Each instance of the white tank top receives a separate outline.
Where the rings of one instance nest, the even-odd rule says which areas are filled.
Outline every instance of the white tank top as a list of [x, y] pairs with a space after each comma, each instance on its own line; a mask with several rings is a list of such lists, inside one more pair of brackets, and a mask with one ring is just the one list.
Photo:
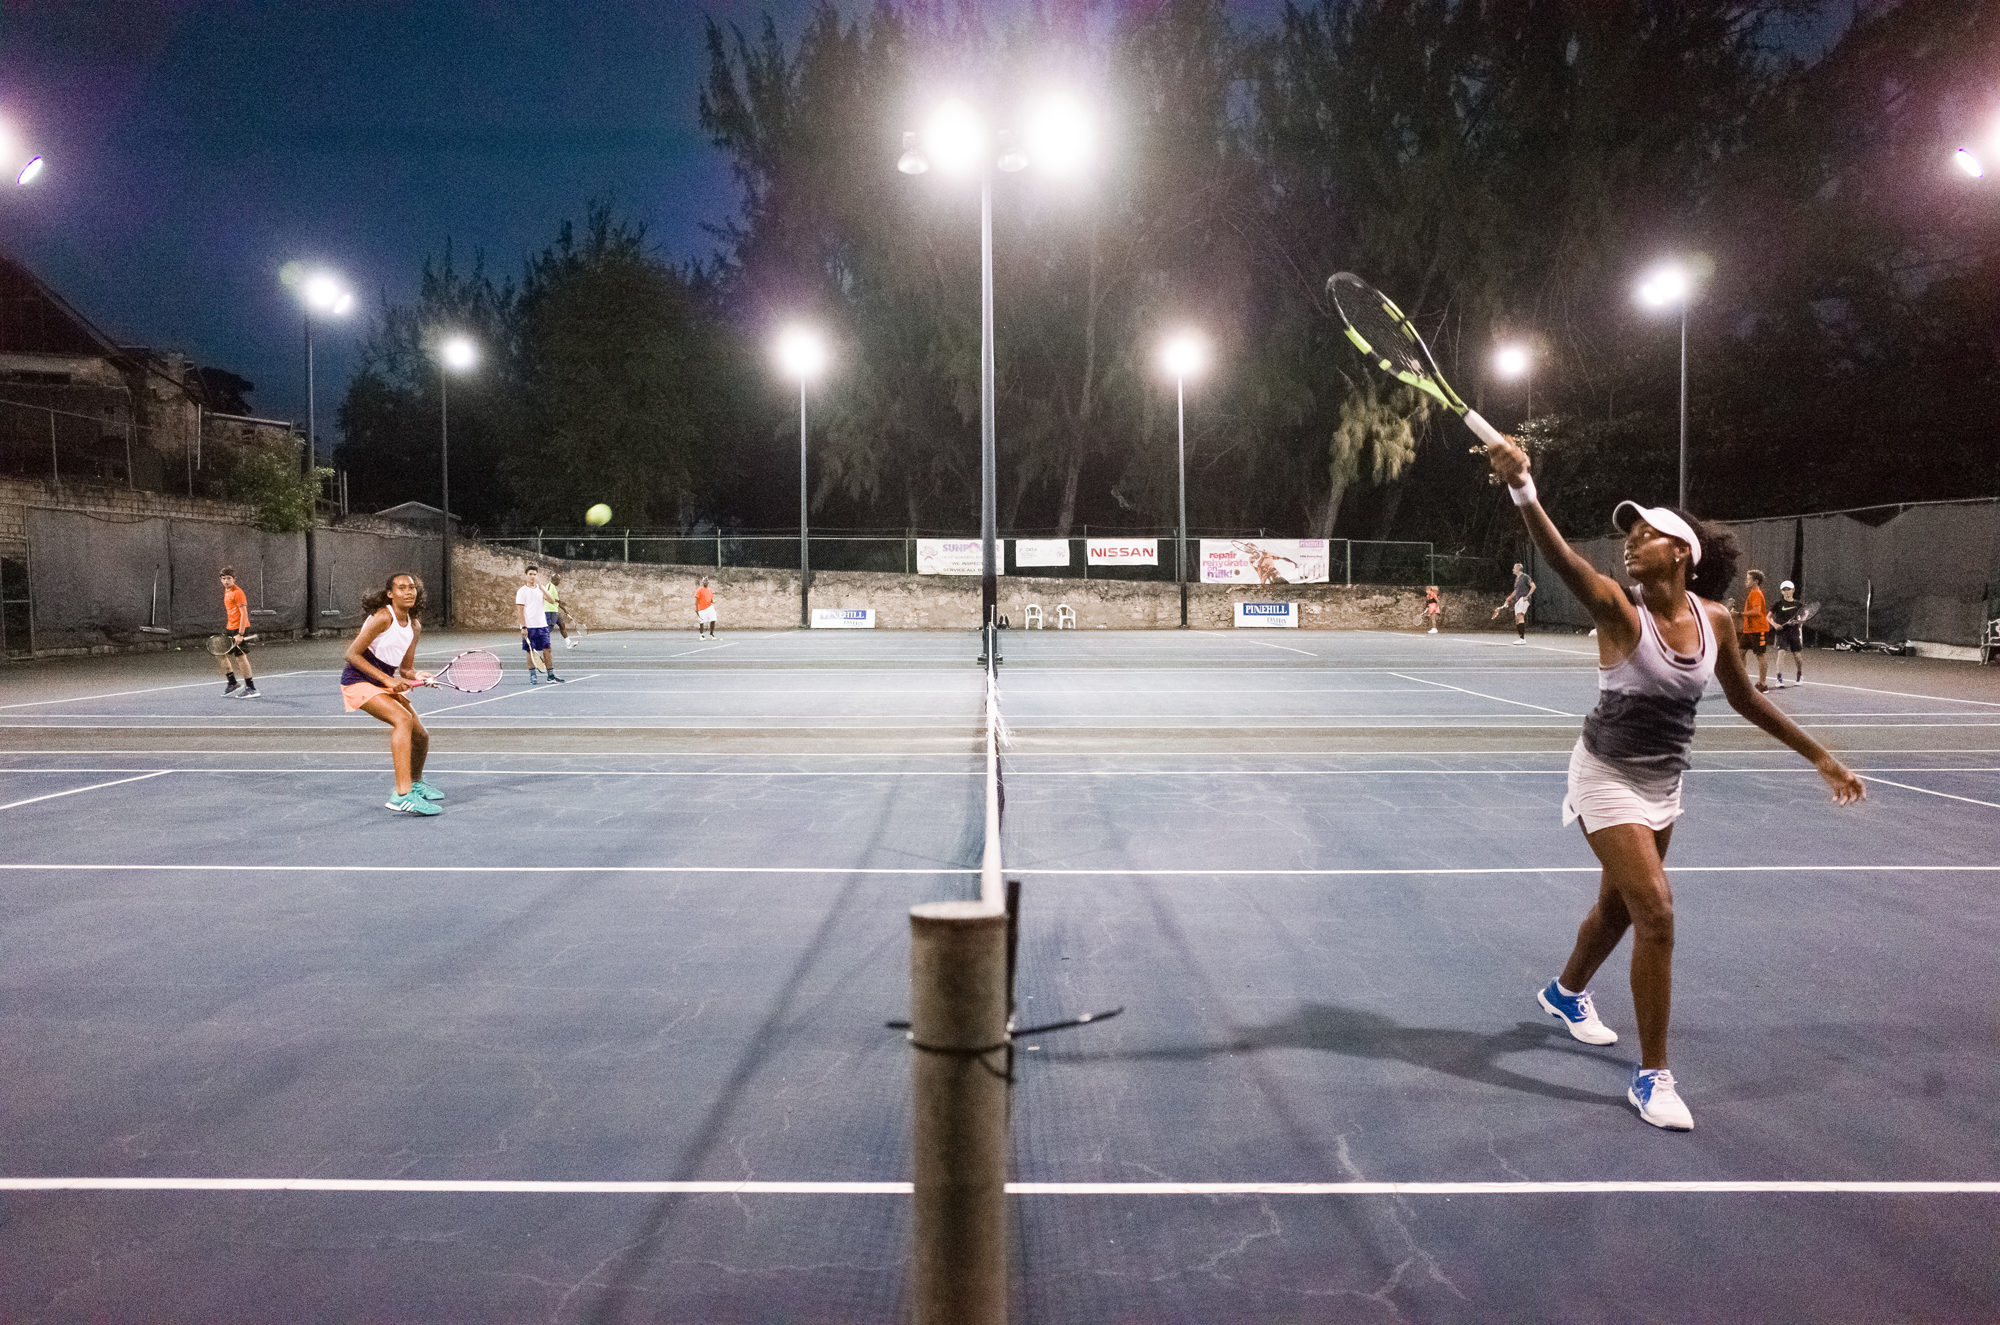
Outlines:
[[1719, 646], [1701, 601], [1690, 592], [1685, 596], [1698, 624], [1699, 648], [1694, 656], [1676, 654], [1664, 641], [1654, 616], [1636, 589], [1630, 591], [1637, 608], [1642, 635], [1630, 654], [1620, 662], [1599, 668], [1600, 701], [1584, 723], [1583, 744], [1594, 756], [1658, 773], [1677, 772], [1688, 768], [1696, 708], [1714, 673]]
[[413, 620], [407, 617], [398, 622], [396, 609], [391, 605], [387, 608], [391, 617], [390, 624], [375, 638], [368, 650], [385, 670], [393, 674], [407, 655], [415, 635]]

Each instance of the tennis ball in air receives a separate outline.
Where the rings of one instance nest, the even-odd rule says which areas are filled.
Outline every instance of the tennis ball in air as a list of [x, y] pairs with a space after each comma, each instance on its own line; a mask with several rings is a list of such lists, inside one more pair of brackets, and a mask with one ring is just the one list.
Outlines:
[[600, 503], [590, 507], [586, 513], [585, 519], [588, 524], [595, 526], [601, 526], [607, 524], [612, 517], [612, 511], [608, 505]]

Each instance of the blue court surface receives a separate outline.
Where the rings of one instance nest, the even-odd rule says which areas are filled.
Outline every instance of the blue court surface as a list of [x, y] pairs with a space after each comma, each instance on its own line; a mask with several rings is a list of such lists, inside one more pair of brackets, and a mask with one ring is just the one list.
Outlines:
[[[263, 698], [225, 701], [206, 654], [67, 660], [0, 672], [0, 1010], [0, 1320], [895, 1321], [903, 1309], [909, 1224], [909, 1047], [883, 1023], [907, 1015], [909, 907], [977, 893], [983, 830], [983, 680], [969, 633], [599, 634], [557, 660], [570, 684], [530, 688], [510, 636], [428, 641], [426, 663], [484, 643], [512, 669], [495, 692], [421, 695], [445, 813], [427, 821], [391, 814], [384, 728], [340, 709], [336, 641], [273, 646], [258, 654]], [[1975, 1321], [2000, 1317], [2000, 683], [1972, 665], [1809, 653], [1806, 685], [1773, 698], [1870, 779], [1866, 804], [1839, 810], [1808, 765], [1709, 699], [1669, 863], [1679, 905], [1672, 1062], [1697, 1130], [1669, 1135], [1641, 1124], [1623, 1096], [1637, 1048], [1622, 948], [1596, 985], [1618, 1046], [1575, 1044], [1535, 1004], [1597, 888], [1581, 832], [1559, 824], [1564, 766], [1595, 689], [1593, 642], [1578, 638], [1251, 631], [1006, 634], [1006, 874], [1023, 882], [1019, 1016], [1031, 1024], [1124, 1005], [1122, 1017], [1038, 1039], [1018, 1055], [1013, 1105], [1014, 1318], [1023, 1321]]]

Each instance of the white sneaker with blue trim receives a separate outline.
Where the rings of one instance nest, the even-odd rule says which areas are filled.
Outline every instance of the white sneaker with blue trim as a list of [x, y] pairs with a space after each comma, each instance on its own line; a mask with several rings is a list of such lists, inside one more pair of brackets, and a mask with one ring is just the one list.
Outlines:
[[1557, 979], [1553, 979], [1536, 995], [1540, 1005], [1561, 1023], [1573, 1038], [1584, 1043], [1602, 1046], [1616, 1043], [1619, 1037], [1599, 1019], [1594, 1009], [1594, 1002], [1590, 993], [1571, 994], [1564, 990]]
[[1631, 1085], [1628, 1089], [1628, 1101], [1636, 1107], [1642, 1120], [1664, 1130], [1691, 1131], [1694, 1125], [1690, 1111], [1678, 1095], [1672, 1072], [1666, 1069], [1647, 1069], [1635, 1068]]

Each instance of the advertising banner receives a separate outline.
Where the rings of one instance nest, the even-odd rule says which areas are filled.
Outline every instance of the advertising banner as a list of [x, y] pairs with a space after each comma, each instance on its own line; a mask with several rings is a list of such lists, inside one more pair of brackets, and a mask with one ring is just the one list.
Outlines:
[[1284, 583], [1320, 583], [1329, 581], [1330, 553], [1328, 540], [1320, 539], [1204, 539], [1200, 541], [1200, 579], [1201, 583], [1266, 585]]
[[1298, 626], [1297, 605], [1289, 602], [1236, 602], [1234, 606], [1234, 626], [1239, 627], [1293, 628]]
[[1071, 553], [1069, 539], [1016, 539], [1014, 543], [1014, 561], [1017, 568], [1032, 566], [1067, 567], [1071, 564]]
[[1124, 565], [1155, 566], [1159, 565], [1156, 539], [1107, 539], [1093, 538], [1087, 540], [1087, 553], [1089, 566], [1115, 566]]
[[811, 628], [816, 629], [875, 629], [875, 609], [857, 608], [813, 608], [811, 616]]
[[[977, 539], [957, 540], [917, 539], [917, 569], [919, 574], [933, 574], [978, 576], [982, 574], [981, 542]], [[996, 567], [996, 574], [1004, 574], [1004, 557]]]

